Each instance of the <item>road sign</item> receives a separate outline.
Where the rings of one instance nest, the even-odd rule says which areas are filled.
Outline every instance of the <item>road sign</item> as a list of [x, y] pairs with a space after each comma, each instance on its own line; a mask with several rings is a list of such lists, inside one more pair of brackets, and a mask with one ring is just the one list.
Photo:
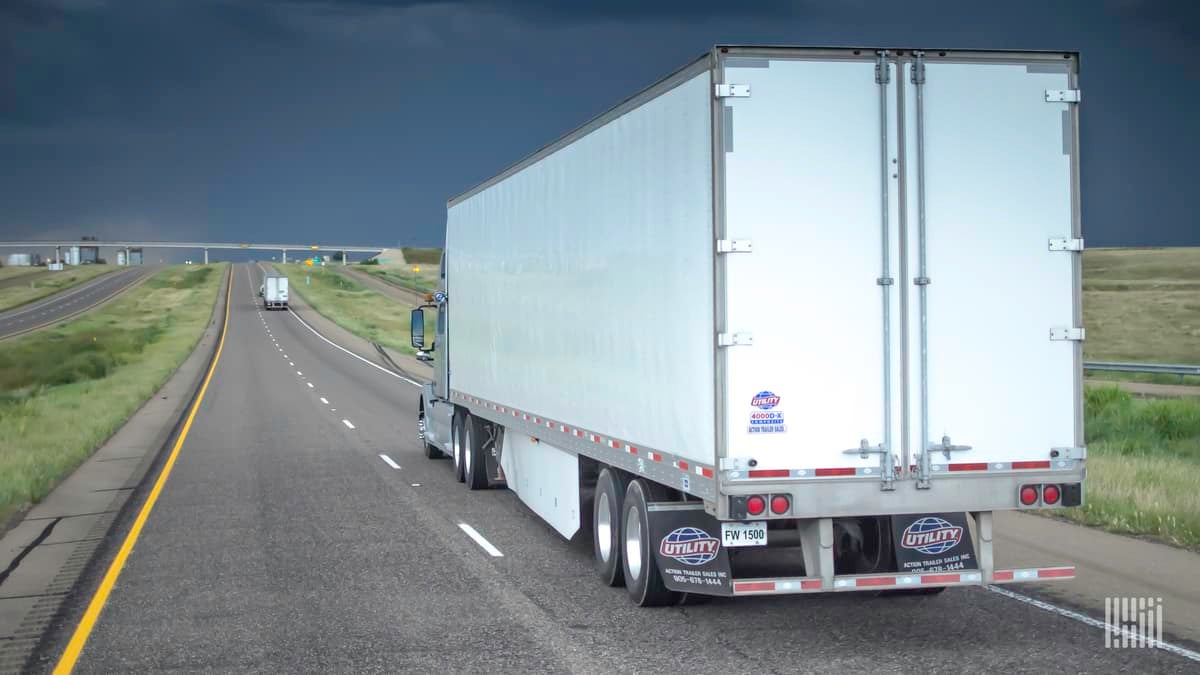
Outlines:
[[305, 261], [305, 265], [310, 267], [314, 264], [312, 259], [306, 259]]

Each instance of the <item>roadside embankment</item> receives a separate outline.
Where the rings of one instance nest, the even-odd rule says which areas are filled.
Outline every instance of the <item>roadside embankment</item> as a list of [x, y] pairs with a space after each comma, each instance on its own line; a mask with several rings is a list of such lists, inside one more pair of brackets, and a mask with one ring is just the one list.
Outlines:
[[44, 497], [108, 438], [168, 379], [194, 348], [208, 323], [225, 270], [224, 264], [201, 267], [179, 266], [165, 268], [137, 287], [98, 310], [58, 326], [6, 342], [0, 354], [0, 522], [5, 522], [15, 513]]

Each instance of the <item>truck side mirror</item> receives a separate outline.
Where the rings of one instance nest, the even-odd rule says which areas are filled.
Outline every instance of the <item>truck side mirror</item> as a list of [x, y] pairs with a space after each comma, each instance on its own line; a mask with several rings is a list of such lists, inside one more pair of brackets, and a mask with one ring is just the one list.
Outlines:
[[419, 350], [424, 350], [424, 313], [422, 309], [418, 308], [413, 310], [412, 309], [410, 322], [411, 342], [412, 347]]

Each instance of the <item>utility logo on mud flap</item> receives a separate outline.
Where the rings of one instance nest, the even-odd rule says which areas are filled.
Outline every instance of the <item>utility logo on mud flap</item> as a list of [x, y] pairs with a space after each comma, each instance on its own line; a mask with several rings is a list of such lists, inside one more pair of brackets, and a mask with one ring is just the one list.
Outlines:
[[780, 407], [781, 397], [770, 391], [765, 390], [753, 395], [751, 402], [752, 410], [749, 417], [748, 433], [779, 433], [786, 432], [786, 425], [784, 419], [784, 413]]
[[961, 540], [963, 529], [937, 517], [928, 516], [919, 519], [911, 524], [904, 530], [901, 540], [901, 546], [907, 549], [912, 549], [927, 555], [939, 555], [957, 545]]
[[711, 561], [716, 557], [720, 547], [720, 541], [713, 537], [703, 530], [693, 527], [680, 527], [667, 534], [660, 542], [660, 554], [687, 565], [696, 566], [703, 565]]

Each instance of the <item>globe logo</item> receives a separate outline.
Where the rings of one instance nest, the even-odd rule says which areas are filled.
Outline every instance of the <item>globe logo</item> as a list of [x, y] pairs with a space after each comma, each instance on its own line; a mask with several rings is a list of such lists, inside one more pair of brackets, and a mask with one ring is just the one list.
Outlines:
[[703, 565], [713, 560], [716, 556], [721, 543], [704, 531], [697, 528], [688, 526], [675, 529], [664, 537], [660, 544], [660, 554], [674, 559], [684, 564], [695, 566]]
[[960, 543], [962, 535], [962, 528], [954, 525], [943, 519], [932, 516], [925, 516], [915, 521], [904, 530], [901, 539], [901, 546], [928, 555], [935, 555], [943, 553], [953, 548]]
[[780, 402], [780, 397], [769, 391], [761, 391], [752, 397], [751, 405], [762, 410], [769, 410], [777, 406]]

